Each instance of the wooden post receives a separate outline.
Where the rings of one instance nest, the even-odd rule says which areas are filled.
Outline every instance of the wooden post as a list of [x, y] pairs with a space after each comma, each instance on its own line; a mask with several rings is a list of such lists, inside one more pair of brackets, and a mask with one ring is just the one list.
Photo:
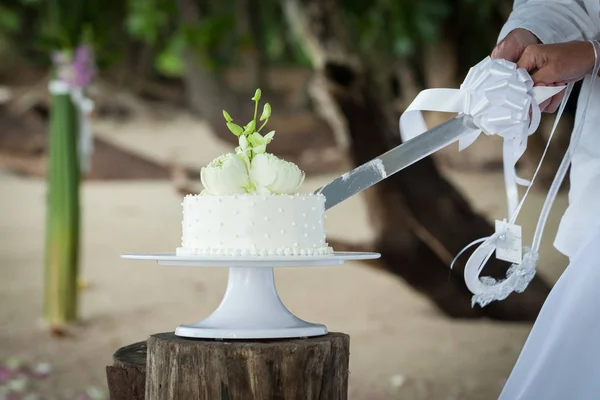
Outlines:
[[106, 367], [110, 400], [145, 400], [146, 362], [147, 352], [146, 341], [132, 344], [124, 347], [117, 350], [113, 356], [114, 365]]
[[146, 383], [146, 400], [167, 400], [184, 399], [219, 400], [347, 400], [349, 364], [349, 336], [342, 333], [330, 333], [324, 336], [300, 339], [258, 340], [253, 341], [227, 340], [221, 341], [180, 338], [171, 333], [159, 333], [148, 338], [148, 349]]

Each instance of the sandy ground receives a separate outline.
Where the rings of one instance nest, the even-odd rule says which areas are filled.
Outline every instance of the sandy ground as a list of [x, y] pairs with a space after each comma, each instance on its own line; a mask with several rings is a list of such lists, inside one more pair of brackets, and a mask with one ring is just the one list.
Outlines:
[[[85, 185], [83, 192], [83, 278], [91, 285], [81, 296], [81, 322], [70, 339], [50, 338], [41, 321], [45, 182], [18, 178], [0, 172], [0, 360], [17, 357], [34, 362], [47, 361], [53, 365], [53, 374], [42, 386], [49, 398], [67, 398], [91, 385], [105, 387], [105, 366], [111, 363], [112, 353], [119, 347], [145, 338], [152, 333], [171, 330], [180, 323], [193, 322], [207, 315], [220, 301], [227, 278], [226, 270], [160, 267], [151, 262], [120, 260], [120, 253], [174, 251], [180, 236], [180, 199], [169, 182], [101, 182]], [[409, 399], [447, 400], [494, 399], [507, 376], [530, 329], [528, 324], [453, 321], [438, 314], [428, 301], [398, 279], [355, 262], [344, 266], [332, 267], [282, 269], [275, 272], [279, 291], [287, 307], [303, 319], [326, 324], [331, 331], [341, 331], [351, 334], [351, 399]], [[170, 122], [139, 124], [99, 124], [100, 134], [146, 154], [165, 160], [175, 155], [187, 164], [200, 166], [227, 149], [210, 138], [203, 126], [189, 118], [180, 117]], [[500, 175], [454, 174], [449, 175], [480, 210], [491, 218], [503, 216], [505, 206]], [[367, 223], [367, 211], [361, 198], [356, 197], [330, 211], [327, 226], [329, 236], [359, 241], [373, 235]], [[551, 246], [559, 215], [567, 202], [563, 194], [558, 200], [547, 230], [539, 266], [541, 274], [555, 281], [564, 267], [566, 261]], [[534, 192], [523, 212], [524, 236], [529, 239], [544, 195]], [[332, 175], [308, 180], [304, 189], [311, 190], [330, 180]]]

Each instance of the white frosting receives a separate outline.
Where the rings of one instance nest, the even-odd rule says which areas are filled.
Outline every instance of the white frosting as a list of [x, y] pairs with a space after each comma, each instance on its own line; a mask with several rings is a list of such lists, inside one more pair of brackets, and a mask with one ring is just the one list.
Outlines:
[[182, 242], [181, 247], [177, 248], [176, 255], [327, 255], [333, 252], [327, 243], [324, 223], [325, 199], [323, 195], [304, 194], [300, 195], [188, 195], [183, 200]]

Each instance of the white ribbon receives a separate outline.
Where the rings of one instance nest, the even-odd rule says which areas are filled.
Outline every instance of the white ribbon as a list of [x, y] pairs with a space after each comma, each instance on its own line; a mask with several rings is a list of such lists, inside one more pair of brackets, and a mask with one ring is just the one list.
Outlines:
[[[524, 248], [523, 260], [520, 264], [513, 263], [507, 270], [506, 279], [498, 281], [490, 277], [480, 277], [484, 267], [496, 248], [506, 241], [510, 241], [510, 231], [506, 226], [507, 220], [503, 220], [503, 227], [489, 237], [480, 239], [467, 246], [456, 256], [451, 265], [451, 269], [455, 262], [462, 253], [475, 244], [483, 242], [475, 251], [468, 260], [465, 266], [464, 275], [465, 282], [468, 288], [473, 294], [472, 305], [477, 304], [483, 307], [493, 301], [503, 300], [513, 292], [522, 293], [535, 275], [537, 262], [539, 255], [540, 240], [536, 240], [536, 237], [540, 237], [544, 229], [546, 220], [543, 216], [544, 210], [534, 233], [533, 245], [529, 248]], [[569, 84], [565, 96], [562, 101], [545, 148], [531, 181], [533, 183], [539, 171], [566, 105], [574, 84]], [[530, 184], [508, 223], [514, 224], [531, 188]], [[550, 192], [543, 208], [551, 207], [554, 199], [548, 201], [551, 196]]]
[[[538, 104], [562, 91], [566, 87], [533, 87], [533, 82], [527, 71], [518, 68], [510, 61], [487, 58], [470, 70], [460, 89], [431, 89], [422, 91], [400, 118], [400, 132], [405, 142], [427, 131], [421, 111], [455, 112], [471, 115], [477, 128], [466, 132], [459, 138], [459, 150], [463, 150], [474, 142], [482, 132], [488, 135], [496, 134], [503, 137], [503, 162], [510, 223], [514, 223], [540, 167], [572, 88], [570, 84], [557, 116], [545, 150], [530, 183], [518, 178], [515, 171], [516, 163], [526, 150], [527, 139], [539, 126], [541, 113]], [[508, 270], [506, 279], [499, 281], [489, 277], [480, 277], [481, 272], [497, 247], [509, 238], [510, 230], [502, 229], [489, 237], [476, 240], [460, 252], [452, 263], [451, 268], [459, 256], [470, 247], [480, 244], [468, 260], [464, 273], [465, 282], [469, 290], [474, 294], [472, 302], [484, 306], [495, 300], [504, 300], [511, 292], [523, 292], [535, 275], [540, 239], [548, 213], [555, 196], [551, 190], [536, 229], [532, 248], [526, 249], [521, 264], [512, 264]], [[519, 203], [517, 184], [529, 187]], [[563, 171], [559, 169], [556, 180]]]
[[[505, 299], [512, 291], [517, 292], [523, 292], [535, 274], [539, 248], [544, 230], [550, 211], [569, 168], [573, 154], [579, 143], [594, 84], [600, 70], [600, 44], [596, 41], [590, 41], [594, 49], [595, 63], [590, 80], [588, 93], [582, 109], [578, 110], [579, 120], [572, 133], [571, 141], [554, 178], [542, 208], [534, 234], [531, 248], [526, 250], [521, 265], [512, 264], [507, 273], [507, 278], [499, 282], [487, 277], [479, 278], [480, 273], [500, 240], [507, 239], [502, 237], [506, 231], [501, 231], [484, 240], [483, 244], [475, 251], [468, 261], [464, 273], [466, 285], [474, 295], [472, 302], [485, 306], [492, 301]], [[549, 144], [564, 110], [573, 86], [571, 82], [556, 117], [552, 131], [542, 157], [534, 174], [533, 181], [540, 169], [542, 160], [547, 152]], [[529, 187], [511, 219], [511, 223], [515, 221], [530, 188]]]
[[80, 169], [84, 174], [89, 172], [91, 165], [91, 157], [93, 150], [93, 135], [90, 120], [90, 115], [94, 107], [93, 101], [85, 96], [82, 90], [78, 88], [72, 87], [66, 82], [58, 80], [54, 80], [49, 82], [49, 90], [52, 95], [62, 95], [69, 94], [74, 105], [78, 112], [78, 148]]
[[431, 89], [423, 90], [408, 107], [400, 119], [400, 131], [404, 142], [421, 134], [427, 130], [421, 111], [430, 111], [460, 113], [471, 115], [478, 129], [466, 131], [459, 141], [459, 151], [471, 145], [483, 131], [487, 135], [495, 134], [504, 137], [503, 162], [509, 215], [513, 214], [518, 204], [518, 195], [517, 184], [526, 186], [530, 183], [517, 177], [514, 166], [526, 150], [527, 137], [536, 130], [540, 122], [540, 110], [538, 104], [560, 92], [565, 87], [533, 87], [533, 81], [526, 70], [517, 68], [515, 63], [504, 60], [487, 57], [478, 64], [470, 69], [460, 89]]

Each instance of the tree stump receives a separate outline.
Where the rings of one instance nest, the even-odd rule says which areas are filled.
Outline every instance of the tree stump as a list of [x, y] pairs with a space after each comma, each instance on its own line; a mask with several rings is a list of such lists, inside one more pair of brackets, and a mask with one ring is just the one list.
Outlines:
[[349, 336], [342, 333], [330, 333], [324, 336], [299, 339], [257, 340], [252, 341], [226, 340], [220, 341], [179, 338], [172, 333], [159, 333], [148, 338], [148, 349], [146, 383], [146, 400], [181, 400], [185, 399], [216, 400], [334, 400], [347, 399], [349, 366]]
[[114, 365], [106, 367], [110, 400], [145, 400], [146, 360], [147, 355], [146, 340], [126, 346], [117, 350], [113, 356]]

